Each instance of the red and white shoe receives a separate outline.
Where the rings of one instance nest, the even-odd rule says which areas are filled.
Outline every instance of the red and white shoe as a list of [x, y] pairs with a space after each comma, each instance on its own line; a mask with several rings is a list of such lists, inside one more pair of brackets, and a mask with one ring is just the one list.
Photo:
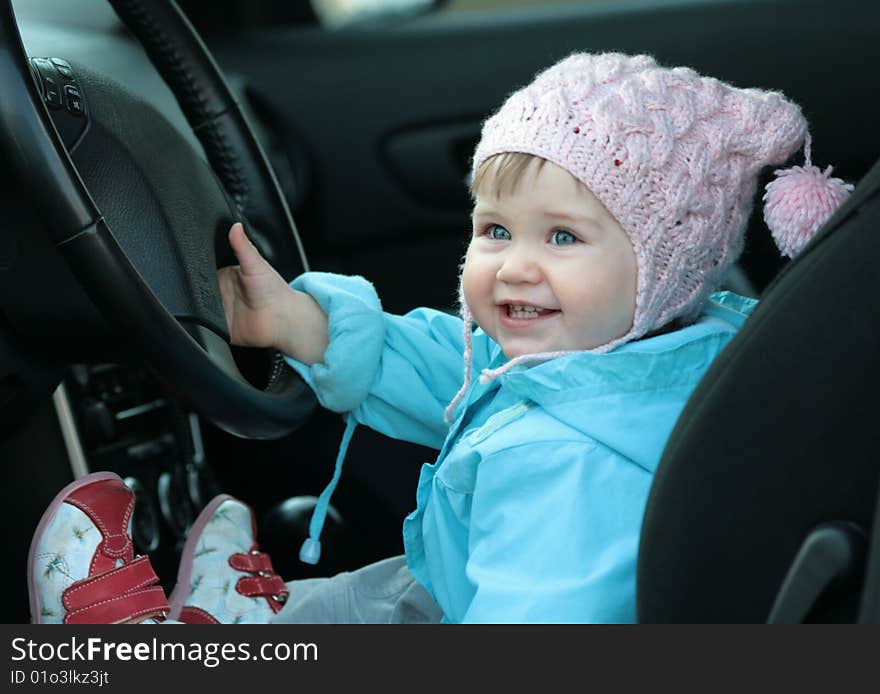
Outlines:
[[256, 541], [256, 525], [254, 515], [250, 507], [228, 495], [216, 496], [203, 510], [190, 529], [182, 554], [176, 585], [171, 594], [169, 618], [184, 623], [267, 623], [274, 614], [281, 610], [288, 597], [288, 591], [283, 581], [273, 570], [269, 556], [259, 551]]
[[134, 495], [116, 474], [98, 471], [68, 485], [57, 494], [41, 518], [32, 540], [28, 558], [28, 583], [32, 623], [94, 624], [131, 622], [164, 615], [169, 609], [165, 594], [146, 556], [135, 557], [130, 532], [130, 522], [135, 503]]

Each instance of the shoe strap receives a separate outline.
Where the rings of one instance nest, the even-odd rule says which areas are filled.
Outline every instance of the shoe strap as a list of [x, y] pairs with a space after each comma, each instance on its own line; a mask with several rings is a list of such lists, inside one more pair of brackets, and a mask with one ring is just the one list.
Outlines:
[[120, 480], [102, 480], [77, 489], [66, 498], [66, 502], [78, 508], [86, 514], [102, 535], [102, 540], [96, 549], [90, 565], [89, 576], [102, 574], [114, 568], [120, 559], [128, 564], [134, 557], [133, 545], [127, 529], [134, 509], [135, 499], [130, 489]]
[[277, 613], [287, 601], [289, 592], [283, 580], [278, 575], [243, 577], [236, 582], [236, 591], [247, 597], [265, 597], [273, 611]]
[[159, 580], [154, 571], [147, 556], [142, 556], [121, 566], [74, 583], [62, 593], [62, 602], [67, 612], [63, 622], [72, 624], [116, 623], [152, 613], [168, 612], [169, 606], [163, 589], [157, 585]]
[[229, 563], [236, 570], [250, 573], [255, 575], [240, 578], [236, 584], [236, 590], [239, 594], [249, 597], [265, 597], [274, 614], [279, 612], [287, 601], [289, 592], [283, 580], [274, 572], [269, 555], [259, 551], [256, 543], [248, 553], [237, 553], [230, 556]]
[[270, 557], [266, 553], [255, 550], [251, 550], [248, 554], [240, 553], [232, 554], [229, 558], [229, 563], [231, 567], [239, 571], [254, 573], [265, 572], [274, 573]]
[[243, 577], [238, 580], [236, 584], [236, 591], [247, 597], [274, 597], [288, 592], [284, 582], [278, 575], [271, 575], [269, 576]]

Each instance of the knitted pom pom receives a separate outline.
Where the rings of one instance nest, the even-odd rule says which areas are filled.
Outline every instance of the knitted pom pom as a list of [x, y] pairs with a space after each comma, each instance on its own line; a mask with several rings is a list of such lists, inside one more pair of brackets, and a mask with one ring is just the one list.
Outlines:
[[795, 166], [788, 169], [775, 171], [776, 179], [767, 185], [764, 197], [764, 219], [783, 255], [793, 258], [805, 247], [818, 230], [847, 198], [853, 186], [837, 178], [830, 178], [833, 167], [829, 166], [823, 173], [818, 167], [810, 165], [808, 158], [806, 166]]

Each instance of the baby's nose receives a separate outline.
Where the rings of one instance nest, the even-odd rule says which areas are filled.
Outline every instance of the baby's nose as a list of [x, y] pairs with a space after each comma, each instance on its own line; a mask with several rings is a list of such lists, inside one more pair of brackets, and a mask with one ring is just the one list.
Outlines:
[[539, 283], [543, 276], [540, 266], [533, 254], [525, 246], [516, 248], [512, 248], [506, 253], [496, 275], [497, 280], [508, 283]]

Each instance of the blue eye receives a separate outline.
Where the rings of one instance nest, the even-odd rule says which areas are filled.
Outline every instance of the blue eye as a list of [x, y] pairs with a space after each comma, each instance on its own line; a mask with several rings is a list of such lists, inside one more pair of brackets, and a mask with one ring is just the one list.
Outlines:
[[505, 228], [496, 224], [492, 224], [487, 227], [485, 232], [488, 237], [494, 240], [511, 240], [510, 232]]
[[576, 243], [577, 237], [569, 231], [563, 230], [557, 230], [552, 233], [551, 242], [557, 245], [570, 245]]

